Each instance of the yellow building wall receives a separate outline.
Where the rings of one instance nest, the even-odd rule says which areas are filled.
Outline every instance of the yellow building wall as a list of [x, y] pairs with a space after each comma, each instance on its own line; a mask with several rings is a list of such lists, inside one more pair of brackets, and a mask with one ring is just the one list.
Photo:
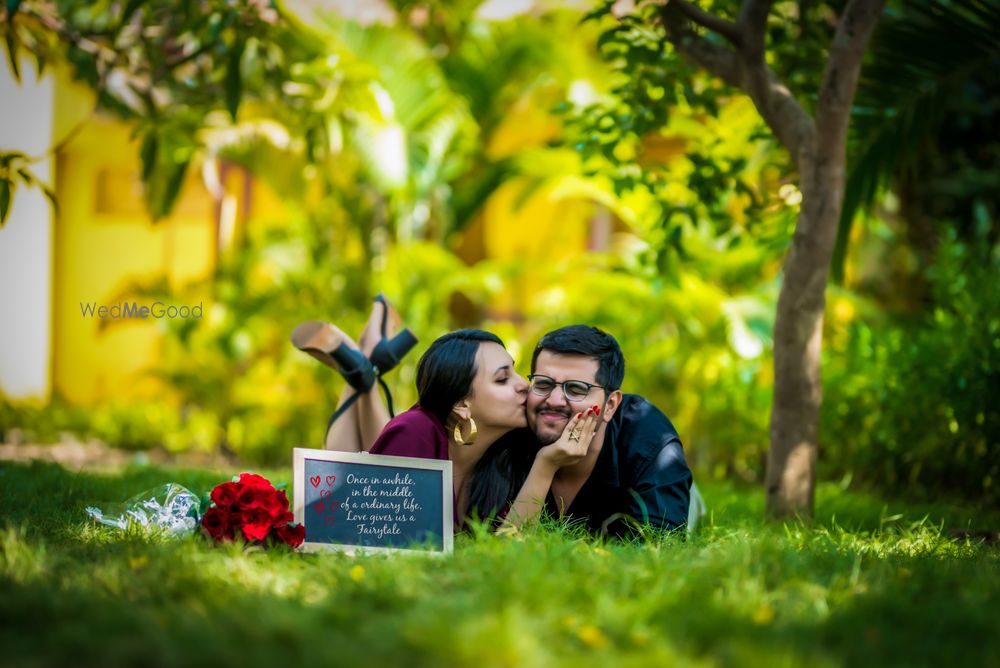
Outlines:
[[[54, 248], [52, 378], [53, 390], [72, 403], [88, 404], [111, 399], [166, 398], [164, 387], [146, 372], [158, 363], [165, 321], [153, 319], [102, 320], [82, 315], [81, 303], [116, 304], [135, 284], [166, 280], [165, 304], [203, 304], [203, 317], [208, 317], [210, 294], [194, 299], [177, 297], [183, 284], [210, 276], [216, 261], [216, 217], [220, 208], [202, 182], [199, 164], [192, 164], [172, 216], [155, 223], [145, 209], [137, 142], [130, 137], [131, 128], [123, 122], [93, 113], [94, 103], [92, 92], [71, 82], [64, 75], [56, 79], [54, 137], [73, 137], [57, 155], [55, 186], [59, 206], [56, 216]], [[245, 224], [245, 194], [259, 216], [280, 217], [281, 202], [257, 181], [246, 186], [244, 170], [230, 169], [224, 180], [226, 207], [240, 224]], [[128, 298], [148, 305], [158, 300], [154, 298]]]
[[54, 299], [53, 388], [73, 403], [90, 403], [104, 399], [151, 396], [161, 390], [155, 381], [141, 373], [157, 360], [161, 324], [156, 320], [105, 320], [84, 316], [81, 304], [114, 305], [135, 281], [149, 281], [165, 275], [172, 289], [211, 272], [214, 264], [214, 233], [213, 200], [198, 181], [197, 173], [189, 174], [176, 210], [170, 218], [154, 224], [145, 210], [139, 173], [138, 148], [124, 125], [111, 119], [91, 118], [58, 156], [56, 187], [59, 209], [56, 222]]

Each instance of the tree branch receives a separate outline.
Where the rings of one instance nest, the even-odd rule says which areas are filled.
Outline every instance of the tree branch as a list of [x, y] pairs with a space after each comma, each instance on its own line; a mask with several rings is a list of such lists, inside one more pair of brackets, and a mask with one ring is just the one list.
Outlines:
[[739, 50], [744, 76], [743, 88], [750, 96], [759, 112], [780, 142], [788, 149], [797, 165], [802, 149], [811, 148], [815, 130], [813, 119], [801, 106], [792, 93], [766, 63], [766, 32], [768, 17], [774, 0], [743, 0], [737, 20], [737, 24], [743, 36], [743, 42]]
[[[749, 60], [744, 49], [732, 50], [711, 42], [694, 32], [689, 19], [672, 0], [664, 5], [661, 14], [668, 39], [682, 56], [734, 87], [742, 90], [751, 98], [757, 109], [776, 137], [789, 151], [794, 161], [798, 164], [801, 151], [812, 147], [815, 130], [813, 120], [797, 101], [791, 92], [766, 64], [761, 50], [759, 59], [754, 62]], [[770, 0], [759, 3], [748, 0], [748, 4], [757, 5], [752, 14], [757, 21], [762, 11], [765, 22]]]
[[736, 24], [742, 36], [743, 41], [741, 50], [751, 63], [755, 63], [764, 60], [766, 30], [767, 20], [774, 0], [744, 0], [741, 6]]
[[705, 11], [687, 0], [667, 0], [667, 4], [673, 6], [683, 15], [692, 22], [722, 36], [735, 46], [739, 46], [742, 41], [742, 36], [737, 24]]
[[833, 41], [818, 96], [816, 123], [820, 145], [835, 150], [842, 150], [846, 140], [848, 123], [864, 55], [887, 0], [850, 0], [841, 17]]
[[734, 87], [740, 87], [741, 80], [736, 51], [732, 50], [711, 42], [696, 34], [691, 28], [689, 18], [674, 1], [670, 0], [661, 7], [660, 16], [667, 33], [667, 39], [673, 44], [677, 51], [683, 55], [690, 61]]

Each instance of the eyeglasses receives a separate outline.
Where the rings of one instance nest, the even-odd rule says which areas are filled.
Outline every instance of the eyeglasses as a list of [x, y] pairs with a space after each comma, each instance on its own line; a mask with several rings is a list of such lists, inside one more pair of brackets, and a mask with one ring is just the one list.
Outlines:
[[528, 376], [531, 392], [539, 396], [548, 397], [557, 386], [561, 386], [563, 394], [569, 402], [583, 401], [594, 387], [604, 389], [604, 386], [589, 383], [577, 380], [568, 380], [561, 383], [550, 377], [538, 374], [533, 374]]

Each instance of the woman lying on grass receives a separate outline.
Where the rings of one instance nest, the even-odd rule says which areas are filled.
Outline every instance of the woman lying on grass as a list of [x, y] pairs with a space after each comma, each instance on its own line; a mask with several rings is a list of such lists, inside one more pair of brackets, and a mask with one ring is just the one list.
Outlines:
[[580, 460], [585, 455], [599, 422], [599, 408], [595, 406], [574, 416], [558, 441], [532, 452], [534, 438], [526, 428], [525, 404], [529, 383], [514, 370], [513, 360], [497, 335], [477, 329], [464, 329], [446, 334], [434, 341], [419, 361], [417, 372], [418, 404], [391, 420], [387, 408], [373, 390], [376, 378], [390, 370], [417, 341], [407, 329], [397, 334], [399, 318], [380, 294], [357, 345], [334, 325], [312, 320], [298, 326], [292, 334], [292, 343], [340, 372], [349, 383], [327, 430], [326, 449], [447, 460], [453, 463], [455, 526], [462, 529], [465, 517], [500, 518], [510, 525], [519, 525], [537, 516], [544, 504], [551, 476], [544, 473]]

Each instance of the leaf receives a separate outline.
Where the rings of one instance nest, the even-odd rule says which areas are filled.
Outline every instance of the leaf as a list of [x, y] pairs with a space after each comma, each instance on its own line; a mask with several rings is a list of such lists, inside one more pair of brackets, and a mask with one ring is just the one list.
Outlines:
[[23, 152], [17, 151], [7, 151], [3, 152], [0, 152], [0, 167], [5, 168], [10, 168], [10, 165], [15, 161], [19, 160], [24, 161], [27, 157]]
[[927, 141], [936, 135], [967, 82], [976, 81], [983, 71], [995, 66], [1000, 40], [1000, 7], [995, 3], [971, 2], [962, 7], [938, 0], [907, 5], [905, 13], [885, 17], [870, 47], [871, 63], [862, 71], [850, 124], [849, 170], [835, 248], [831, 264], [831, 279], [837, 283], [842, 283], [850, 233], [856, 214], [867, 211], [875, 204], [882, 189], [900, 175], [917, 168]]
[[7, 16], [8, 23], [12, 20], [15, 14], [18, 10], [23, 0], [6, 0]]
[[6, 222], [10, 206], [12, 191], [12, 183], [7, 180], [2, 180], [0, 183], [0, 226], [3, 226]]
[[242, 78], [240, 65], [245, 46], [245, 41], [239, 41], [233, 47], [229, 54], [230, 58], [227, 66], [225, 82], [225, 95], [226, 105], [233, 121], [236, 122], [238, 109], [242, 95]]
[[140, 151], [141, 165], [141, 177], [143, 182], [148, 184], [153, 173], [156, 162], [158, 151], [158, 138], [152, 133], [146, 135], [142, 143]]
[[7, 33], [6, 37], [7, 53], [9, 63], [15, 79], [20, 84], [21, 80], [18, 63], [18, 53], [17, 55], [18, 45], [16, 39], [12, 31]]
[[582, 17], [579, 22], [581, 24], [585, 23], [589, 21], [597, 20], [606, 15], [610, 14], [614, 3], [612, 2], [604, 2], [601, 6], [589, 12]]
[[30, 171], [25, 168], [18, 168], [17, 172], [26, 186], [31, 187], [35, 185], [35, 177]]
[[123, 26], [128, 23], [132, 16], [145, 1], [146, 0], [130, 0], [122, 13], [121, 24]]
[[47, 62], [43, 53], [39, 52], [35, 52], [34, 56], [35, 60], [36, 68], [36, 79], [41, 80], [44, 74], [46, 68]]
[[155, 220], [159, 220], [167, 216], [171, 212], [183, 185], [190, 159], [186, 159], [185, 161], [171, 165], [171, 171], [167, 176], [162, 193], [157, 201], [151, 203], [152, 214]]
[[625, 41], [624, 34], [629, 32], [632, 29], [628, 26], [618, 25], [602, 33], [597, 40], [597, 47], [598, 51], [602, 51], [605, 46], [612, 43], [622, 43]]
[[52, 188], [44, 185], [41, 186], [44, 195], [49, 201], [53, 209], [58, 212], [59, 208], [58, 203], [55, 192]]

